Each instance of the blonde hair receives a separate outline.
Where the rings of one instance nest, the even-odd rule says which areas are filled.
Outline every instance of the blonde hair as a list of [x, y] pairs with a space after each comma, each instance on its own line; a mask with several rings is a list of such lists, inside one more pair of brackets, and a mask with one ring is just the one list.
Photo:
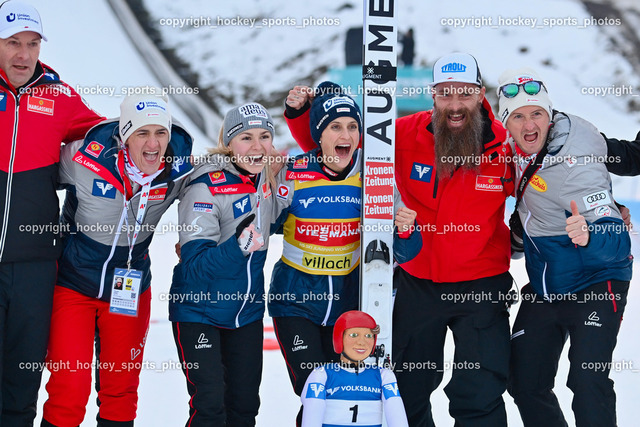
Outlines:
[[[211, 155], [216, 155], [216, 154], [225, 156], [229, 158], [229, 161], [232, 161], [234, 154], [230, 144], [226, 147], [224, 143], [223, 132], [223, 128], [221, 127], [218, 138], [218, 142], [216, 147], [207, 149], [207, 152]], [[275, 191], [276, 183], [275, 176], [271, 167], [272, 159], [271, 155], [268, 152], [267, 157], [267, 161], [264, 167], [263, 171], [265, 174], [266, 180], [269, 184], [272, 191]]]

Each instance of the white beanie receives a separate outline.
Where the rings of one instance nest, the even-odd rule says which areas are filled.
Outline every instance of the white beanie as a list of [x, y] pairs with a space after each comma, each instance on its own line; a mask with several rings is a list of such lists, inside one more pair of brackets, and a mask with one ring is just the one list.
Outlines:
[[519, 108], [525, 106], [539, 106], [543, 108], [548, 112], [550, 121], [553, 116], [552, 104], [546, 89], [546, 85], [542, 87], [539, 93], [535, 95], [527, 94], [522, 87], [514, 98], [509, 98], [505, 97], [501, 90], [503, 86], [511, 83], [518, 84], [523, 84], [529, 81], [538, 81], [544, 84], [542, 80], [534, 70], [525, 67], [515, 70], [508, 70], [502, 73], [499, 79], [499, 83], [497, 91], [499, 102], [499, 115], [500, 119], [505, 126], [508, 119], [513, 112]]
[[133, 134], [138, 129], [147, 125], [158, 125], [164, 127], [170, 132], [172, 121], [168, 103], [168, 97], [165, 95], [159, 95], [160, 91], [159, 88], [155, 94], [140, 94], [128, 95], [123, 101], [120, 106], [119, 131], [122, 143], [126, 143], [127, 138]]

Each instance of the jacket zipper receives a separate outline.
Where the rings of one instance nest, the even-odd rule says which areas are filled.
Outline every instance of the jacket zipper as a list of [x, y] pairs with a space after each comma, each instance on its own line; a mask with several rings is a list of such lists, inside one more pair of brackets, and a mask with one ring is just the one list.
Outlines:
[[435, 180], [433, 190], [433, 196], [431, 196], [435, 199], [437, 195], [438, 185], [438, 175], [437, 171], [436, 171], [434, 179]]
[[261, 197], [259, 193], [257, 193], [257, 200], [256, 205], [257, 217], [256, 215], [257, 222], [256, 220], [257, 224], [256, 229], [259, 230], [261, 229], [261, 211], [260, 207]]
[[13, 93], [10, 89], [8, 92], [14, 96], [16, 105], [14, 113], [14, 124], [12, 141], [12, 145], [9, 164], [5, 197], [5, 206], [2, 225], [2, 233], [0, 237], [0, 260], [1, 262], [4, 254], [5, 243], [8, 230], [9, 215], [11, 200], [13, 171], [15, 159], [15, 152], [17, 140], [17, 136], [19, 115], [19, 106], [20, 96]]
[[236, 328], [240, 328], [239, 317], [245, 306], [247, 302], [250, 292], [252, 283], [251, 266], [251, 261], [254, 253], [252, 252], [249, 256], [247, 263], [247, 289], [243, 303], [235, 318], [235, 324]]
[[[540, 253], [540, 251], [535, 244], [531, 238], [527, 230], [528, 223], [531, 218], [531, 212], [526, 205], [524, 197], [520, 200], [523, 206], [527, 207], [527, 216], [523, 224], [523, 229], [526, 234], [526, 238], [530, 238], [529, 239], [536, 250]], [[549, 298], [548, 295], [546, 283], [546, 272], [548, 264], [545, 261], [542, 276], [543, 296], [546, 301]]]
[[[239, 318], [240, 314], [244, 308], [248, 299], [250, 295], [252, 283], [251, 267], [251, 263], [253, 252], [252, 251], [247, 262], [247, 276], [248, 282], [244, 300], [242, 305], [236, 316], [235, 321], [236, 328], [240, 328]], [[258, 188], [258, 192], [256, 194], [257, 198], [256, 207], [256, 214], [257, 224], [256, 229], [259, 231], [261, 227], [261, 214], [260, 205], [261, 197]]]

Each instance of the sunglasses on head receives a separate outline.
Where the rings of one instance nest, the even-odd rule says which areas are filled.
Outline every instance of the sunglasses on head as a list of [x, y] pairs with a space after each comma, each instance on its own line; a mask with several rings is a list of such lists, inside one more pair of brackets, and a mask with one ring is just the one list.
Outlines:
[[544, 88], [546, 92], [546, 88], [542, 82], [540, 81], [531, 80], [521, 84], [514, 83], [510, 83], [500, 87], [500, 92], [507, 98], [513, 98], [518, 94], [521, 89], [526, 93], [530, 95], [536, 95]]

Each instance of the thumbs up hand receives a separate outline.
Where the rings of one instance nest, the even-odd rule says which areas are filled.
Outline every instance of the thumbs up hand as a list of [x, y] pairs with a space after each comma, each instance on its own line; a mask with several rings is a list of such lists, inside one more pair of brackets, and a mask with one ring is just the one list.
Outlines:
[[567, 226], [565, 228], [573, 243], [580, 246], [586, 246], [589, 241], [589, 233], [587, 224], [585, 219], [579, 212], [577, 204], [573, 199], [570, 204], [572, 214], [573, 215], [566, 219]]

